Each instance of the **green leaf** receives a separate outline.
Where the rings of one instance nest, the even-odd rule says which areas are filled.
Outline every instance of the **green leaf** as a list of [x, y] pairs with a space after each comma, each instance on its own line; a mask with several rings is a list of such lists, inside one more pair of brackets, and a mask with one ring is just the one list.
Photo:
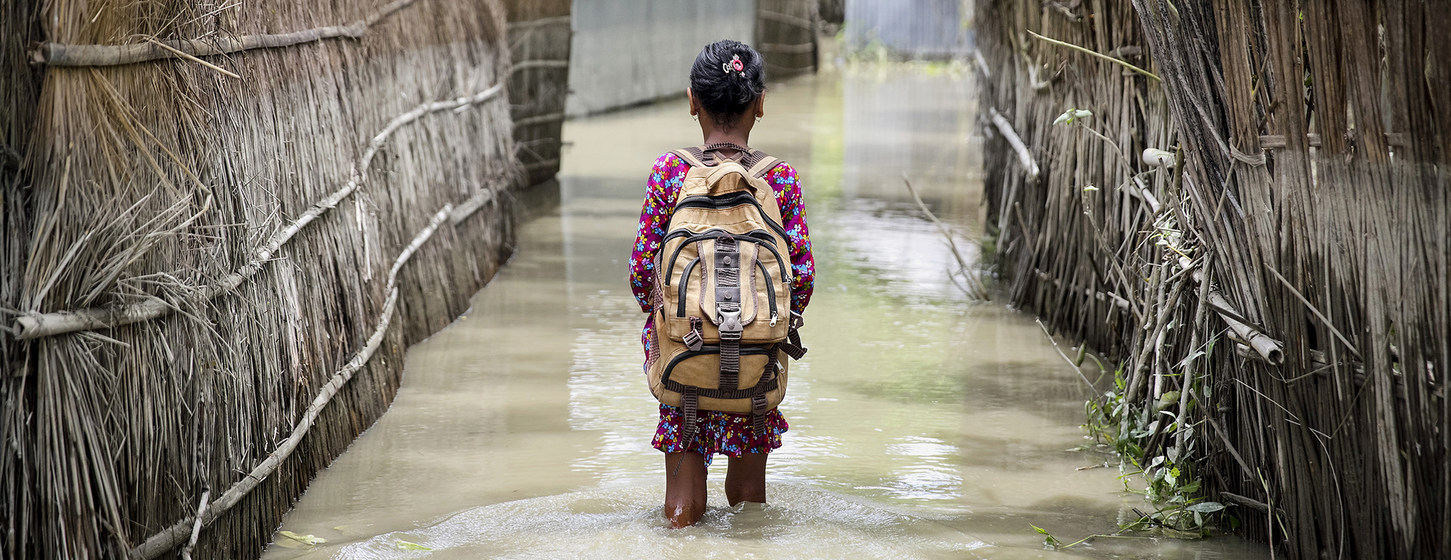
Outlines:
[[407, 550], [430, 551], [434, 549], [420, 544], [399, 539], [395, 540], [395, 545], [402, 550]]
[[1036, 530], [1039, 534], [1048, 535], [1050, 534], [1044, 529], [1035, 525], [1030, 524], [1031, 527]]
[[1223, 510], [1226, 506], [1218, 502], [1211, 502], [1207, 501], [1194, 504], [1187, 506], [1187, 510], [1199, 513], [1212, 513]]
[[284, 537], [298, 541], [308, 545], [316, 545], [326, 543], [326, 539], [309, 534], [307, 535], [302, 535], [286, 530], [282, 530], [278, 533]]

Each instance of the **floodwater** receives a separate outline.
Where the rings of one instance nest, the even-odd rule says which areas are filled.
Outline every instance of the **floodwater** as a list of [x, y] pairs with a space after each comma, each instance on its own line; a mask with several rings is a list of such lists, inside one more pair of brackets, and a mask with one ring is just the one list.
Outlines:
[[403, 385], [391, 410], [313, 483], [281, 529], [327, 540], [313, 546], [279, 534], [266, 558], [1032, 558], [1036, 557], [1229, 558], [1264, 556], [1265, 550], [1228, 536], [1197, 542], [1168, 539], [1099, 539], [1066, 551], [1046, 551], [1034, 524], [1067, 541], [1110, 531], [1148, 504], [1126, 489], [1110, 456], [1082, 448], [1086, 385], [1054, 349], [1036, 321], [997, 302], [977, 306], [966, 302], [951, 273], [957, 268], [941, 233], [918, 212], [901, 182], [906, 173], [937, 214], [950, 224], [967, 259], [978, 258], [971, 234], [982, 230], [974, 97], [968, 77], [949, 68], [893, 66], [842, 70], [772, 85], [753, 145], [792, 162], [802, 175], [819, 274], [803, 335], [811, 352], [793, 367], [790, 390], [781, 408], [792, 427], [768, 466], [768, 505], [730, 508], [723, 498], [724, 460], [711, 467], [710, 509], [700, 526], [668, 530], [660, 517], [665, 461], [648, 443], [658, 417], [641, 369], [641, 314], [628, 289], [626, 266], [648, 169], [659, 153], [700, 140], [682, 99], [568, 122], [560, 183], [520, 195], [525, 212], [516, 254], [460, 321], [409, 351]]

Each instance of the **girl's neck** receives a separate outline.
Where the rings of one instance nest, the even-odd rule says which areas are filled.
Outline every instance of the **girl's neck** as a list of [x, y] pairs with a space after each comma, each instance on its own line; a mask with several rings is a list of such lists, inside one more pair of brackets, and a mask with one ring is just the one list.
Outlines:
[[733, 144], [745, 147], [749, 146], [748, 139], [749, 133], [741, 134], [736, 131], [727, 132], [717, 131], [712, 131], [704, 135], [704, 142], [706, 145], [717, 144]]

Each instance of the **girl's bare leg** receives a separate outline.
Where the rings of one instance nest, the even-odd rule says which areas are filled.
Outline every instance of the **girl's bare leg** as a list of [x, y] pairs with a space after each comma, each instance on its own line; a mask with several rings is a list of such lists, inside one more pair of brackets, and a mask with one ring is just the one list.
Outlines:
[[698, 453], [665, 453], [666, 483], [666, 495], [663, 513], [672, 528], [680, 528], [693, 525], [699, 521], [706, 509], [706, 468], [703, 455]]
[[749, 453], [734, 458], [730, 458], [725, 483], [725, 489], [729, 504], [734, 506], [744, 501], [748, 502], [765, 503], [766, 499], [765, 472], [768, 455], [763, 453]]

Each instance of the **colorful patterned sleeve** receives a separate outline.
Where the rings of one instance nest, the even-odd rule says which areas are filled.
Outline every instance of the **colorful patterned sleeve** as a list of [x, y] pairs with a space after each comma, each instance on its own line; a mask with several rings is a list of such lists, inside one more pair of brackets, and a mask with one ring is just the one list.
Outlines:
[[814, 262], [801, 189], [796, 171], [790, 165], [783, 162], [767, 173], [766, 178], [775, 190], [783, 221], [783, 226], [786, 230], [793, 270], [791, 310], [798, 313], [803, 312], [810, 300], [814, 286]]
[[655, 278], [654, 261], [666, 231], [683, 178], [688, 170], [688, 164], [674, 154], [666, 154], [657, 159], [647, 180], [646, 194], [639, 220], [636, 238], [629, 262], [631, 289], [642, 310], [647, 313], [651, 312], [650, 291]]

